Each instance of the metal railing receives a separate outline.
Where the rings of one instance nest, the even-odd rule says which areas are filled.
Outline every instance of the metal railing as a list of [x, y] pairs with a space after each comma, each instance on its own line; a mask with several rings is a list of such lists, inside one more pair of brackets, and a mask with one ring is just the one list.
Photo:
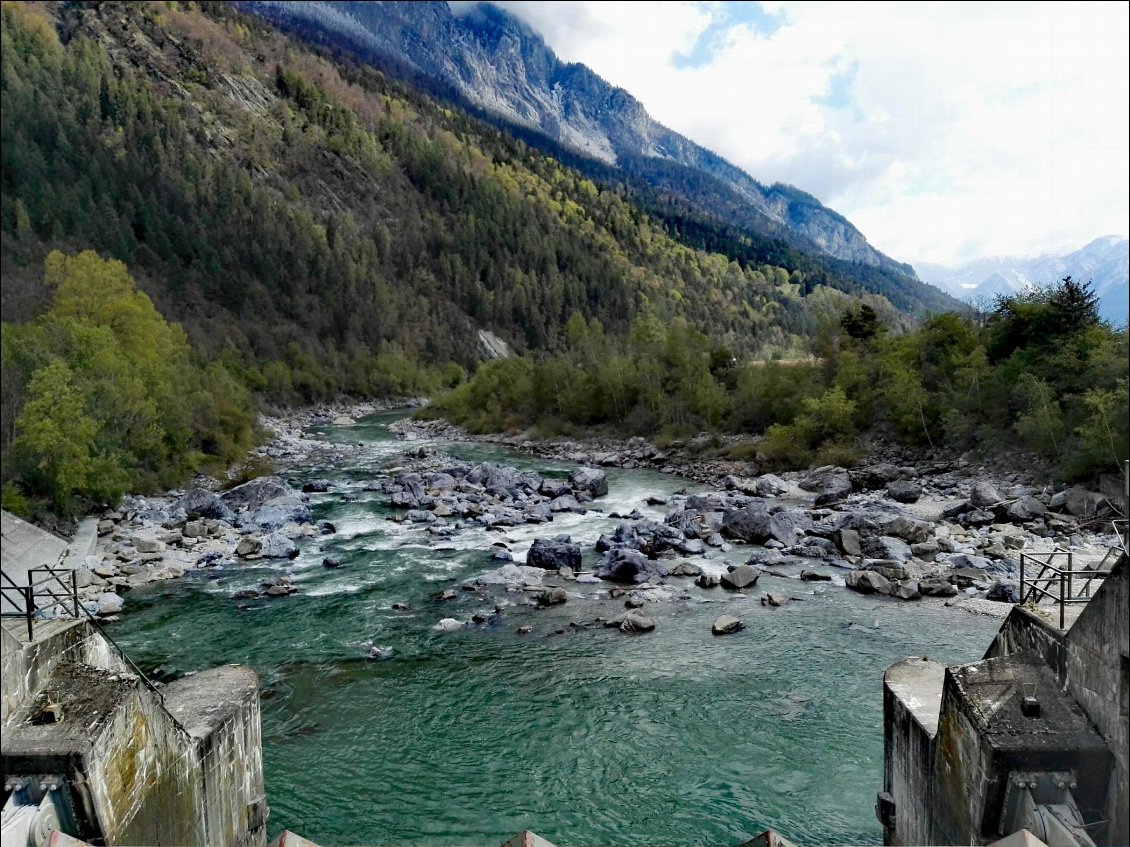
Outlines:
[[[1111, 574], [1113, 563], [1108, 567], [1108, 561], [1113, 552], [1120, 556], [1126, 551], [1124, 542], [1121, 548], [1111, 548], [1098, 566], [1076, 569], [1072, 551], [1053, 551], [1037, 553], [1020, 553], [1020, 581], [1021, 605], [1033, 604], [1038, 606], [1043, 599], [1050, 599], [1058, 608], [1059, 628], [1064, 630], [1066, 605], [1086, 603], [1092, 599], [1091, 585], [1095, 579], [1104, 579]], [[1037, 567], [1039, 572], [1033, 577], [1028, 575]]]
[[[2, 613], [4, 617], [21, 617], [25, 619], [29, 643], [34, 640], [34, 625], [37, 620], [43, 620], [36, 613], [55, 606], [61, 606], [66, 616], [77, 620], [86, 619], [111, 647], [117, 655], [158, 699], [162, 708], [180, 729], [185, 729], [166, 708], [163, 693], [132, 660], [101, 625], [96, 616], [80, 602], [78, 596], [77, 573], [74, 569], [43, 566], [27, 570], [28, 585], [19, 586], [8, 574], [1, 571], [0, 590], [16, 611]], [[19, 604], [13, 601], [12, 597], [19, 598]], [[43, 578], [36, 580], [40, 574]]]
[[[60, 605], [76, 619], [80, 617], [76, 572], [71, 569], [56, 569], [49, 565], [27, 570], [28, 584], [20, 586], [8, 573], [0, 572], [0, 593], [14, 611], [2, 611], [3, 617], [20, 617], [25, 618], [29, 642], [34, 639], [34, 623], [39, 612], [51, 606]], [[70, 586], [66, 585], [60, 576], [63, 572], [70, 575]], [[41, 605], [39, 601], [45, 598], [49, 601]], [[40, 574], [46, 578], [36, 580]], [[66, 609], [68, 600], [71, 608]]]

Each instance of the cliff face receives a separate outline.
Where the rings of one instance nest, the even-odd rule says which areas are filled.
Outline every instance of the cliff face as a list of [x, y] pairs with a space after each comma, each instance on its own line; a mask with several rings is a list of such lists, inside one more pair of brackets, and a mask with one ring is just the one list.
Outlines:
[[[447, 84], [470, 102], [513, 123], [541, 131], [555, 141], [610, 165], [625, 167], [631, 162], [635, 173], [654, 185], [659, 161], [682, 169], [672, 181], [670, 166], [663, 171], [663, 187], [694, 201], [703, 211], [727, 220], [735, 203], [744, 206], [743, 215], [760, 234], [771, 235], [839, 259], [914, 276], [913, 270], [875, 250], [849, 221], [803, 192], [785, 184], [767, 187], [721, 157], [653, 120], [640, 102], [628, 92], [607, 83], [585, 65], [562, 63], [535, 31], [502, 9], [483, 2], [457, 17], [444, 2], [330, 2], [295, 3], [265, 0], [240, 5], [265, 15], [312, 23], [377, 55], [406, 65], [421, 75]], [[703, 202], [704, 196], [719, 194], [726, 195], [721, 203]], [[709, 188], [704, 193], [698, 183], [705, 179]]]

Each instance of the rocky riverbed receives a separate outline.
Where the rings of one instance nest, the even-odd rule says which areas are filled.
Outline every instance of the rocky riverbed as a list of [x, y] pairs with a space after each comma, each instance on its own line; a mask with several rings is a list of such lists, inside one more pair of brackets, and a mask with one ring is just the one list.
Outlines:
[[[689, 590], [752, 593], [766, 606], [781, 606], [791, 598], [779, 592], [758, 593], [757, 580], [765, 572], [802, 583], [829, 582], [855, 591], [908, 601], [937, 597], [961, 608], [1003, 614], [1017, 599], [1020, 552], [1072, 549], [1080, 562], [1097, 562], [1115, 538], [1104, 533], [1109, 505], [1103, 495], [1077, 488], [1051, 491], [1014, 477], [991, 477], [945, 462], [914, 466], [879, 463], [852, 469], [827, 467], [804, 473], [765, 475], [746, 462], [696, 462], [684, 452], [661, 450], [639, 439], [597, 446], [523, 441], [506, 445], [574, 464], [565, 480], [489, 462], [463, 462], [421, 441], [461, 435], [434, 423], [422, 424], [404, 419], [393, 424], [409, 447], [364, 486], [379, 495], [399, 520], [439, 546], [472, 529], [496, 532], [498, 539], [487, 553], [493, 566], [457, 588], [505, 603], [521, 602], [541, 608], [577, 605], [579, 625], [611, 625], [626, 633], [648, 632], [656, 624], [644, 611], [650, 603], [686, 601]], [[256, 589], [241, 589], [233, 601], [287, 597], [298, 590], [285, 565], [304, 547], [336, 532], [332, 523], [314, 520], [309, 497], [335, 493], [329, 480], [295, 479], [288, 470], [315, 462], [323, 466], [348, 466], [360, 446], [309, 436], [309, 427], [328, 424], [344, 426], [379, 407], [317, 410], [263, 421], [277, 436], [257, 452], [279, 471], [224, 490], [220, 481], [200, 478], [194, 487], [157, 497], [128, 497], [99, 521], [100, 546], [78, 575], [83, 601], [104, 617], [121, 612], [123, 593], [148, 583], [255, 562], [278, 564]], [[706, 489], [647, 499], [648, 517], [633, 509], [611, 515], [601, 502], [608, 490], [604, 468], [644, 466], [707, 482]], [[615, 528], [584, 548], [553, 528], [555, 517], [591, 513], [616, 519]], [[545, 527], [528, 550], [516, 557], [505, 533], [513, 527]], [[468, 618], [442, 617], [433, 626], [441, 631], [491, 623], [490, 613]], [[743, 623], [719, 620], [714, 628], [721, 634], [737, 631]], [[321, 564], [328, 569], [339, 565], [328, 555]]]

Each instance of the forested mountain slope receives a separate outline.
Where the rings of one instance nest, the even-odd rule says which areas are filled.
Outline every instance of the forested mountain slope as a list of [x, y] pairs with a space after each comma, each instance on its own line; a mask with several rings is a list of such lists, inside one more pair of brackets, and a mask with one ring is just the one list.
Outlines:
[[[90, 247], [125, 261], [166, 315], [183, 322], [194, 342], [211, 354], [238, 357], [267, 382], [285, 375], [267, 363], [282, 363], [302, 398], [377, 390], [370, 373], [380, 351], [419, 362], [472, 364], [478, 327], [493, 330], [521, 350], [553, 349], [574, 310], [621, 335], [642, 308], [665, 320], [684, 319], [735, 351], [764, 352], [797, 348], [820, 322], [843, 308], [844, 297], [806, 277], [806, 269], [733, 260], [680, 245], [640, 209], [523, 143], [362, 67], [337, 67], [222, 3], [189, 9], [143, 4], [5, 6], [3, 77], [3, 234], [8, 268], [29, 284], [5, 286], [5, 315], [20, 318], [36, 303], [33, 269], [48, 246]], [[819, 269], [819, 280], [858, 291], [858, 286]]]
[[803, 265], [810, 275], [827, 271], [839, 288], [848, 279], [861, 290], [883, 294], [901, 310], [920, 313], [956, 307], [950, 300], [917, 280], [912, 269], [875, 250], [851, 222], [797, 187], [779, 184], [765, 186], [723, 158], [654, 121], [630, 93], [609, 84], [583, 65], [562, 63], [538, 34], [508, 12], [483, 2], [456, 16], [445, 2], [286, 2], [282, 0], [256, 0], [236, 4], [266, 17], [306, 41], [353, 54], [398, 78], [405, 78], [492, 121], [559, 158], [564, 158], [599, 184], [618, 183], [644, 208], [692, 247], [703, 244], [681, 238], [689, 222], [697, 233], [712, 231], [711, 244], [734, 232], [758, 261], [782, 262], [789, 267]]

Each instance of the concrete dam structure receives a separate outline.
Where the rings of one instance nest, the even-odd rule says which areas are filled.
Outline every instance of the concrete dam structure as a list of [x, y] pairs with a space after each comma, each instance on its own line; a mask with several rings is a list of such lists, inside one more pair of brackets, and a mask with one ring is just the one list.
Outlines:
[[258, 678], [248, 667], [220, 667], [177, 680], [158, 691], [147, 686], [89, 621], [64, 620], [39, 623], [30, 642], [17, 626], [2, 628], [3, 714], [2, 768], [6, 801], [4, 843], [45, 843], [32, 835], [56, 829], [98, 844], [216, 845], [246, 847], [265, 844], [267, 810], [262, 775]]
[[952, 668], [924, 657], [909, 658], [889, 668], [884, 679], [885, 782], [876, 807], [887, 845], [987, 844], [1025, 830], [1050, 845], [1124, 845], [1128, 843], [1127, 756], [1130, 689], [1128, 682], [1128, 565], [1125, 550], [1102, 585], [1074, 620], [1061, 627], [1025, 605], [1015, 605], [982, 661]]
[[[190, 675], [159, 688], [150, 683], [83, 608], [76, 594], [67, 597], [68, 556], [82, 555], [89, 542], [81, 533], [71, 545], [4, 512], [3, 533], [4, 620], [0, 632], [0, 660], [2, 664], [0, 772], [3, 780], [2, 845], [31, 845], [88, 843], [112, 845], [191, 845], [195, 847], [254, 847], [265, 843], [268, 811], [263, 784], [258, 676], [248, 667], [230, 665]], [[46, 620], [35, 615], [41, 598], [70, 610], [67, 617]]]

